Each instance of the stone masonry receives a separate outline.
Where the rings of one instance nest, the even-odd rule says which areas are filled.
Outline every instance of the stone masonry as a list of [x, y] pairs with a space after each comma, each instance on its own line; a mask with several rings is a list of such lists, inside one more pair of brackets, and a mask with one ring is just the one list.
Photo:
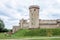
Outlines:
[[29, 20], [30, 18], [29, 22], [27, 22], [28, 20], [21, 19], [19, 23], [19, 26], [14, 26], [12, 30], [13, 32], [13, 33], [19, 30], [19, 29], [23, 29], [36, 28], [59, 28], [60, 26], [60, 19], [54, 20], [43, 20], [39, 19], [39, 8], [40, 10], [39, 6], [35, 5], [33, 5], [29, 7], [29, 18], [30, 16]]

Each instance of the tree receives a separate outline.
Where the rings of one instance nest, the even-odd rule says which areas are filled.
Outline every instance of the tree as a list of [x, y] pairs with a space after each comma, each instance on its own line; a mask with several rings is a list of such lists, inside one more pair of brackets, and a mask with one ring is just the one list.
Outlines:
[[9, 32], [9, 30], [5, 28], [1, 31], [4, 32]]
[[0, 19], [0, 31], [2, 31], [3, 30], [5, 26], [3, 21]]

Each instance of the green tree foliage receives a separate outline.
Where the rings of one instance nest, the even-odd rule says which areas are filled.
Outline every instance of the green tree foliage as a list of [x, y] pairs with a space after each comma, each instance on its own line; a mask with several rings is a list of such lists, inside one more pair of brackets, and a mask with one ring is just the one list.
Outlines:
[[9, 30], [4, 28], [2, 31], [3, 32], [9, 32]]
[[2, 31], [3, 30], [5, 26], [3, 21], [0, 19], [0, 31]]

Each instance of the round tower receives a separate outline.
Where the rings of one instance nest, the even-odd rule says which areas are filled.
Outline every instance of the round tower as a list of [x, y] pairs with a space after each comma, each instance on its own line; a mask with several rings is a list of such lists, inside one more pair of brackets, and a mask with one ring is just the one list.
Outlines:
[[35, 5], [33, 5], [29, 7], [29, 11], [30, 21], [30, 28], [38, 28], [39, 26], [39, 6]]

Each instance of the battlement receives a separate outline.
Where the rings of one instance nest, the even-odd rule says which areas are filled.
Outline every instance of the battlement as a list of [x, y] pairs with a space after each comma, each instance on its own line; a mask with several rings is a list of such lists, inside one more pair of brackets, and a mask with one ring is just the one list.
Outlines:
[[33, 5], [29, 7], [29, 9], [34, 8], [40, 9], [39, 8], [39, 6], [35, 5]]
[[57, 24], [57, 21], [55, 20], [40, 20], [39, 23], [42, 24], [48, 24], [46, 25], [51, 24]]

